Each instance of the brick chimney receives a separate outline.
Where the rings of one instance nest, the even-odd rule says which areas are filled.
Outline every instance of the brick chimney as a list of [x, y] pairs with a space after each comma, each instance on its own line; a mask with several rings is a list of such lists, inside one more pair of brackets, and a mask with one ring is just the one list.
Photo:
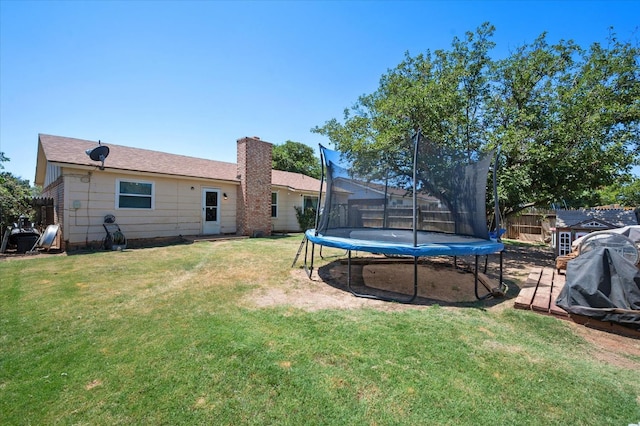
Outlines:
[[271, 235], [271, 183], [272, 161], [272, 144], [261, 140], [256, 136], [237, 139], [237, 172], [241, 183], [238, 189], [237, 210], [238, 234], [255, 237]]

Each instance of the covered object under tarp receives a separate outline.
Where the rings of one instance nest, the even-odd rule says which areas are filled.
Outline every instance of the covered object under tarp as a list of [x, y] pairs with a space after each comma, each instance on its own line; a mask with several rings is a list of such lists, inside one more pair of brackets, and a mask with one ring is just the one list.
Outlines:
[[570, 261], [567, 266], [565, 286], [557, 297], [556, 304], [571, 314], [581, 315], [602, 321], [616, 323], [640, 331], [640, 270], [633, 264], [608, 247], [599, 247]]
[[596, 231], [576, 239], [571, 245], [573, 250], [577, 250], [583, 240], [588, 236], [592, 237], [597, 234], [609, 234], [614, 233], [622, 235], [630, 239], [636, 246], [640, 247], [640, 225], [633, 225], [631, 226], [627, 226], [620, 228], [611, 229], [603, 231]]

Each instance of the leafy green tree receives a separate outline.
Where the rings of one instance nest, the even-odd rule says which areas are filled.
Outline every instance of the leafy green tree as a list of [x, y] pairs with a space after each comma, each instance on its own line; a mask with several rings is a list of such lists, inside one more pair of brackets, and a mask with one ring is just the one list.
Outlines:
[[319, 179], [321, 175], [321, 168], [319, 160], [314, 154], [314, 150], [310, 147], [302, 143], [288, 140], [284, 144], [274, 146], [272, 153], [272, 167], [277, 170], [299, 173]]
[[[29, 181], [14, 176], [10, 173], [2, 171], [0, 175], [0, 240], [4, 232], [7, 227], [16, 222], [20, 215], [27, 215], [32, 217], [34, 212], [31, 203], [31, 199], [32, 195]], [[0, 170], [4, 170], [4, 163], [10, 160], [0, 151]]]
[[625, 207], [640, 207], [640, 177], [634, 177], [626, 181], [613, 184], [598, 191], [601, 200], [601, 204], [619, 204]]
[[638, 161], [638, 152], [640, 112], [640, 74], [638, 70], [639, 48], [619, 42], [612, 35], [608, 48], [595, 43], [586, 51], [570, 41], [549, 46], [543, 33], [533, 44], [520, 47], [509, 58], [496, 62], [493, 69], [495, 85], [491, 100], [487, 122], [491, 124], [493, 141], [502, 145], [505, 160], [500, 169], [502, 195], [508, 214], [530, 205], [547, 205], [557, 199], [577, 201], [572, 207], [581, 207], [587, 193], [595, 193], [597, 189], [611, 184], [629, 174], [632, 165]]
[[[434, 147], [433, 152], [423, 152], [424, 156], [439, 162], [459, 156], [471, 157], [501, 146], [499, 198], [505, 214], [515, 213], [528, 206], [547, 205], [559, 199], [584, 201], [599, 188], [609, 185], [630, 174], [631, 166], [639, 163], [640, 143], [640, 50], [638, 46], [618, 41], [612, 32], [607, 47], [596, 43], [584, 50], [571, 41], [562, 41], [551, 46], [543, 33], [532, 44], [520, 46], [506, 58], [494, 61], [490, 57], [494, 27], [486, 22], [474, 32], [467, 32], [464, 39], [454, 39], [450, 50], [427, 51], [414, 57], [407, 55], [399, 65], [382, 76], [377, 92], [360, 97], [354, 106], [345, 110], [343, 122], [333, 119], [311, 130], [325, 136], [362, 169], [406, 171], [411, 159], [410, 133], [420, 127], [427, 141], [424, 150]], [[384, 165], [374, 165], [372, 160], [384, 152]]]
[[474, 33], [467, 33], [464, 41], [454, 38], [452, 51], [437, 50], [412, 57], [406, 52], [405, 58], [397, 67], [381, 77], [379, 89], [371, 94], [361, 96], [353, 107], [345, 110], [343, 124], [336, 119], [329, 120], [321, 127], [315, 127], [312, 131], [327, 136], [337, 149], [343, 152], [353, 160], [361, 162], [363, 157], [378, 157], [378, 152], [383, 151], [391, 164], [401, 164], [410, 160], [411, 142], [408, 134], [420, 127], [425, 138], [434, 144], [470, 154], [482, 145], [486, 131], [482, 122], [483, 109], [489, 95], [488, 68], [491, 64], [488, 53], [494, 44], [489, 39], [495, 30], [491, 25], [485, 24]]

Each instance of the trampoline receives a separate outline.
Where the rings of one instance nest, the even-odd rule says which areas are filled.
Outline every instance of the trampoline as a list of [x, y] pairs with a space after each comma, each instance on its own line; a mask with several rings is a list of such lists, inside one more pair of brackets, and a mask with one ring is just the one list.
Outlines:
[[[418, 290], [418, 259], [422, 257], [449, 256], [455, 260], [460, 256], [474, 256], [474, 289], [477, 300], [491, 296], [492, 292], [480, 297], [478, 290], [479, 256], [485, 256], [485, 273], [488, 255], [499, 255], [499, 288], [502, 288], [503, 245], [497, 231], [490, 234], [487, 226], [486, 205], [486, 190], [488, 174], [491, 164], [497, 157], [496, 153], [458, 153], [448, 148], [421, 141], [421, 134], [418, 130], [410, 141], [411, 152], [399, 150], [394, 156], [382, 153], [378, 157], [370, 152], [365, 159], [355, 157], [350, 158], [343, 154], [320, 146], [321, 160], [323, 164], [323, 185], [326, 180], [326, 193], [323, 201], [321, 186], [315, 228], [306, 231], [295, 260], [294, 265], [304, 246], [304, 268], [310, 279], [313, 271], [316, 245], [347, 250], [347, 287], [354, 296], [408, 303], [415, 301]], [[384, 296], [365, 291], [356, 291], [352, 285], [351, 260], [353, 252], [362, 252], [391, 256], [412, 256], [414, 266], [413, 293], [405, 298]], [[494, 165], [493, 179], [495, 230], [500, 229], [496, 182], [496, 169]]]
[[504, 248], [503, 244], [489, 240], [460, 235], [421, 231], [417, 231], [417, 245], [413, 245], [413, 234], [411, 230], [391, 229], [341, 229], [339, 235], [327, 236], [315, 233], [315, 229], [306, 230], [305, 237], [314, 244], [347, 250], [359, 251], [389, 255], [421, 257], [426, 256], [444, 256], [487, 255], [500, 252]]

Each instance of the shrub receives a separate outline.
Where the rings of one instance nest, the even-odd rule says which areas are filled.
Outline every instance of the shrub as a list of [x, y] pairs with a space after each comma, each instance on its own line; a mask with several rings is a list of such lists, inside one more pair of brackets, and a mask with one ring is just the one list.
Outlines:
[[301, 230], [305, 231], [305, 230], [313, 228], [315, 225], [316, 209], [311, 207], [303, 208], [298, 206], [294, 206], [296, 213], [296, 217], [299, 224]]

